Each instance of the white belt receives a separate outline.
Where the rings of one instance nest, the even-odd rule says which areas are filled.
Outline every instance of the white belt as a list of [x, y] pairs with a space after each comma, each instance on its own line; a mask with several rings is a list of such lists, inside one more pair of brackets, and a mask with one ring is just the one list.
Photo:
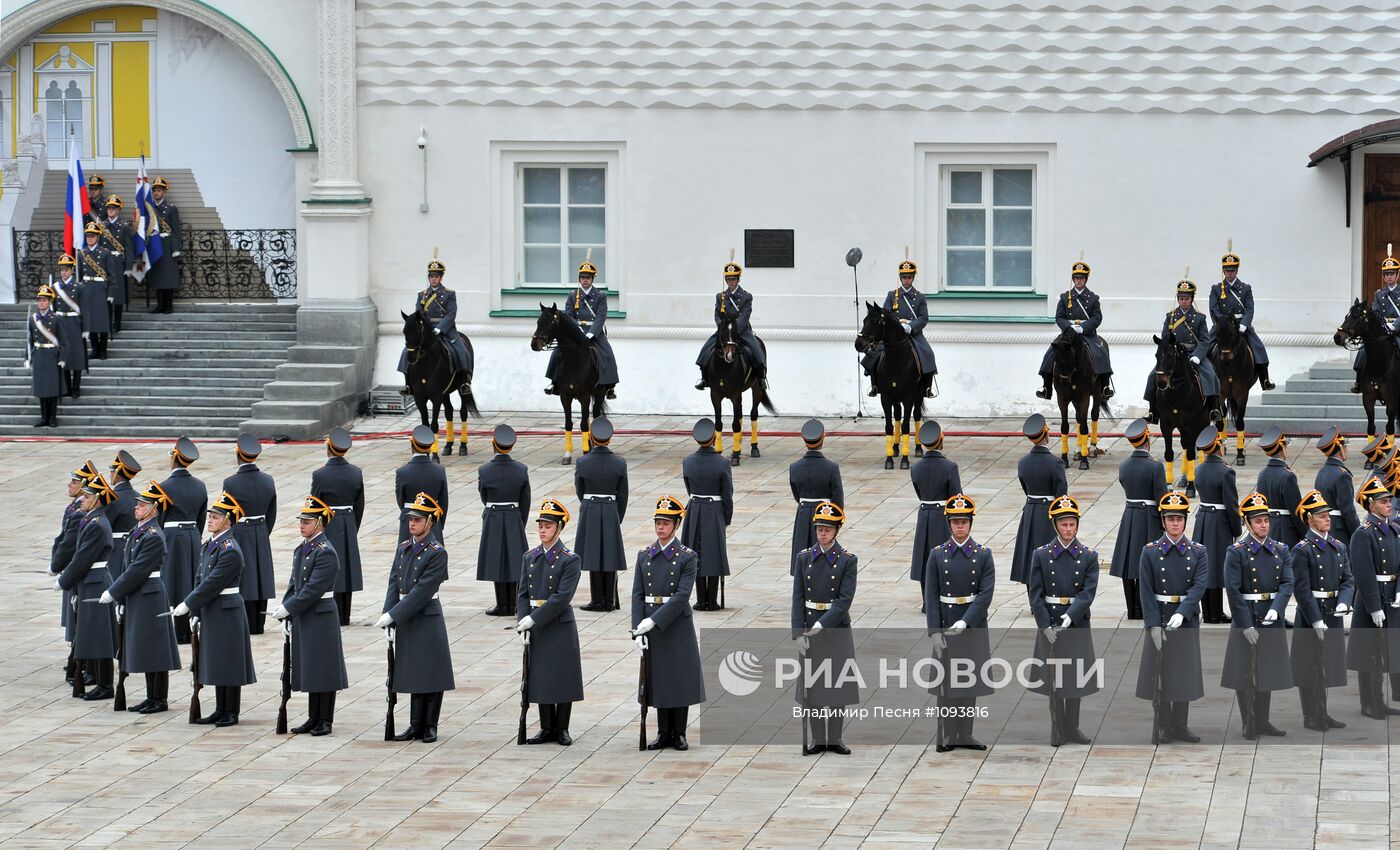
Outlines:
[[920, 500], [920, 506], [931, 506], [942, 507], [946, 505], [946, 500]]
[[518, 508], [518, 503], [514, 502], [487, 502], [483, 505], [488, 508], [497, 507], [514, 507]]
[[130, 532], [112, 532], [112, 539], [117, 540], [124, 539]]
[[1025, 498], [1028, 500], [1033, 500], [1050, 501], [1056, 497], [1045, 495], [1026, 494]]
[[614, 494], [585, 493], [583, 496], [584, 499], [592, 499], [615, 500], [616, 498]]
[[947, 604], [970, 604], [975, 598], [975, 596], [946, 596], [940, 595], [939, 598], [940, 602]]
[[1263, 592], [1261, 593], [1248, 593], [1242, 594], [1242, 598], [1247, 601], [1269, 601], [1273, 599], [1275, 594], [1271, 592]]
[[1068, 597], [1050, 596], [1046, 598], [1046, 602], [1050, 604], [1065, 605], [1073, 604], [1074, 597]]
[[824, 611], [828, 610], [832, 607], [832, 603], [805, 602], [805, 607], [810, 610], [820, 611]]
[[194, 528], [197, 524], [193, 521], [177, 521], [173, 522], [164, 522], [163, 527], [167, 529], [174, 528]]
[[546, 599], [530, 599], [530, 606], [533, 608], [537, 608], [542, 607], [549, 601]]
[[1154, 598], [1159, 602], [1174, 603], [1179, 603], [1185, 599], [1185, 595], [1170, 595], [1154, 594]]
[[591, 325], [593, 322], [593, 320], [579, 320], [579, 325]]
[[1396, 580], [1396, 576], [1389, 574], [1379, 574], [1375, 576], [1376, 582], [1391, 582]]
[[1269, 511], [1270, 514], [1282, 516], [1288, 516], [1290, 512], [1285, 510], [1280, 509], [1276, 509], [1270, 508]]
[[331, 510], [336, 511], [346, 511], [353, 510], [354, 505], [339, 505], [337, 506], [328, 506]]
[[101, 562], [95, 562], [91, 567], [92, 570], [105, 569], [108, 567], [108, 561], [103, 561]]
[[1147, 506], [1155, 506], [1157, 503], [1152, 500], [1144, 499], [1131, 499], [1125, 499], [1128, 504]]
[[35, 343], [34, 346], [35, 348], [46, 349], [51, 349], [59, 347], [57, 344], [49, 343]]
[[220, 591], [219, 595], [233, 595], [241, 593], [240, 587], [228, 587], [230, 588], [225, 588]]
[[715, 495], [692, 494], [690, 498], [693, 499], [701, 499], [715, 501], [722, 501], [722, 497]]
[[801, 497], [797, 500], [803, 504], [813, 504], [820, 503], [828, 500], [823, 498], [813, 498]]
[[670, 597], [654, 596], [644, 597], [644, 601], [648, 603], [657, 605], [664, 604], [668, 601]]
[[1310, 593], [1316, 598], [1323, 599], [1334, 598], [1338, 596], [1339, 591], [1324, 591], [1314, 590]]
[[1222, 504], [1198, 502], [1198, 506], [1201, 508], [1208, 508], [1216, 510], [1225, 510], [1225, 506]]
[[247, 516], [243, 517], [238, 520], [239, 523], [245, 523], [255, 521], [261, 521], [266, 519], [266, 515], [258, 515], [254, 516]]

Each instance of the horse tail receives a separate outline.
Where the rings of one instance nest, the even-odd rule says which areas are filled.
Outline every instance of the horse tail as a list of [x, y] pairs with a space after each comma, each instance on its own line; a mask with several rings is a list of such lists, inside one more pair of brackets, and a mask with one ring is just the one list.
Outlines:
[[481, 415], [474, 397], [474, 394], [469, 386], [462, 389], [461, 394], [463, 402], [463, 410], [475, 417], [480, 417]]
[[760, 385], [754, 387], [758, 403], [771, 415], [778, 415], [778, 411], [771, 399], [766, 388]]

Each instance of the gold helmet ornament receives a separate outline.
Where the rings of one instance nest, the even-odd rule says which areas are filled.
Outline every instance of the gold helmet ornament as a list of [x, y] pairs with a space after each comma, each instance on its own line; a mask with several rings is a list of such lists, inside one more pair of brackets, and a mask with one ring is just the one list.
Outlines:
[[1240, 502], [1239, 509], [1240, 514], [1247, 519], [1248, 518], [1255, 515], [1267, 515], [1269, 510], [1267, 499], [1262, 493], [1254, 492], [1249, 494]]
[[436, 245], [433, 250], [433, 256], [427, 267], [427, 273], [431, 275], [435, 274], [440, 275], [444, 275], [446, 270], [446, 265], [439, 258], [439, 250]]
[[659, 498], [656, 503], [653, 519], [667, 519], [678, 522], [684, 517], [685, 513], [684, 505], [674, 497], [667, 495]]
[[975, 501], [971, 497], [964, 494], [956, 494], [945, 501], [945, 517], [949, 519], [958, 518], [972, 519], [975, 515], [977, 510]]
[[562, 527], [570, 521], [571, 517], [570, 513], [561, 501], [550, 498], [542, 500], [536, 522], [554, 522]]
[[842, 508], [833, 502], [829, 501], [821, 501], [815, 508], [813, 516], [813, 524], [817, 526], [825, 526], [839, 529], [845, 522], [846, 516]]
[[1389, 272], [1400, 272], [1400, 261], [1393, 256], [1392, 244], [1387, 242], [1386, 251], [1386, 257], [1382, 262], [1380, 266], [1382, 273]]
[[1081, 514], [1080, 506], [1074, 498], [1068, 495], [1063, 495], [1052, 501], [1048, 509], [1048, 516], [1053, 521], [1062, 517], [1070, 517], [1079, 518]]

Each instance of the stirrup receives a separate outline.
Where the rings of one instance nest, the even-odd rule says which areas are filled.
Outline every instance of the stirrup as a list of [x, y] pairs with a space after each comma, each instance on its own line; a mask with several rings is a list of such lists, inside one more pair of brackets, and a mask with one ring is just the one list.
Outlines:
[[877, 397], [879, 394], [878, 388], [872, 384], [872, 385], [867, 393], [867, 397]]
[[703, 377], [695, 383], [695, 390], [704, 390], [707, 386], [705, 379]]
[[1035, 390], [1035, 395], [1039, 398], [1049, 400], [1052, 395], [1052, 391], [1050, 387], [1043, 387]]

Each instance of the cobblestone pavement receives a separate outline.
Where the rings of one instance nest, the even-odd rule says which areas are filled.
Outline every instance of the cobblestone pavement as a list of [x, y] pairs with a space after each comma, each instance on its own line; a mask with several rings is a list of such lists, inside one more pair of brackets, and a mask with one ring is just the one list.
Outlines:
[[[797, 744], [706, 746], [701, 710], [689, 753], [636, 751], [636, 657], [625, 634], [626, 612], [579, 615], [587, 697], [573, 712], [574, 747], [516, 747], [520, 645], [501, 619], [485, 617], [492, 589], [472, 580], [480, 515], [474, 470], [489, 454], [487, 426], [503, 419], [494, 415], [475, 428], [470, 456], [444, 458], [453, 487], [447, 534], [452, 576], [442, 589], [459, 689], [446, 696], [437, 745], [383, 743], [384, 645], [377, 619], [400, 511], [391, 494], [394, 468], [409, 454], [406, 438], [359, 439], [348, 458], [366, 472], [368, 516], [361, 533], [366, 588], [343, 635], [351, 685], [341, 696], [332, 737], [275, 736], [281, 641], [275, 628], [253, 640], [260, 682], [246, 689], [240, 726], [218, 730], [187, 725], [188, 672], [174, 674], [171, 713], [140, 717], [72, 700], [59, 672], [66, 651], [57, 624], [57, 597], [44, 567], [62, 508], [67, 473], [89, 456], [105, 468], [118, 446], [110, 443], [11, 442], [0, 444], [0, 542], [9, 591], [0, 602], [0, 842], [13, 847], [496, 847], [986, 847], [1387, 846], [1397, 814], [1388, 746], [1343, 744], [1256, 747], [1233, 734], [1209, 746], [1149, 747], [1151, 705], [1124, 697], [1085, 701], [1086, 733], [1109, 721], [1138, 725], [1143, 744], [1052, 748], [1042, 743], [1001, 744], [984, 753], [936, 753], [930, 743], [856, 747], [853, 756], [802, 757]], [[882, 470], [883, 439], [872, 436], [833, 436], [826, 452], [842, 464], [850, 521], [841, 542], [862, 557], [855, 626], [922, 626], [916, 587], [908, 578], [915, 499], [906, 472]], [[765, 437], [762, 456], [735, 469], [736, 510], [729, 536], [728, 610], [695, 615], [701, 628], [787, 625], [790, 588], [787, 561], [793, 510], [785, 472], [801, 441]], [[981, 505], [973, 536], [993, 547], [999, 566], [992, 625], [1030, 625], [1023, 588], [1005, 581], [1021, 500], [1014, 467], [1027, 445], [1020, 437], [951, 436], [945, 451], [961, 464], [964, 487]], [[649, 501], [661, 493], [685, 494], [679, 475], [690, 420], [628, 416], [612, 446], [630, 462], [632, 503], [624, 529], [629, 548], [650, 542]], [[1110, 625], [1123, 617], [1122, 592], [1106, 572], [1122, 501], [1114, 478], [1126, 443], [1105, 438], [1107, 453], [1087, 472], [1070, 469], [1070, 491], [1087, 506], [1081, 539], [1104, 554], [1104, 576], [1094, 618]], [[321, 445], [267, 445], [260, 465], [277, 479], [281, 514], [272, 538], [283, 584], [297, 536], [293, 513], [324, 453]], [[510, 420], [523, 434], [515, 455], [530, 466], [534, 497], [559, 496], [574, 509], [572, 467], [561, 466], [557, 419], [530, 415]], [[232, 445], [210, 442], [192, 471], [214, 488], [235, 467]], [[1019, 421], [945, 421], [955, 434], [1019, 431]], [[141, 443], [127, 446], [157, 478], [169, 446]], [[1306, 490], [1321, 457], [1299, 441], [1297, 469]], [[1275, 717], [1300, 730], [1296, 698], [1285, 692], [1275, 700]], [[1337, 693], [1334, 714], [1361, 728], [1355, 695]], [[1252, 445], [1249, 466], [1240, 470], [1240, 495], [1249, 491], [1263, 459]], [[402, 431], [406, 419], [360, 420], [359, 432]], [[876, 424], [828, 421], [829, 428], [873, 433]], [[801, 420], [778, 418], [764, 427], [792, 432]]]

